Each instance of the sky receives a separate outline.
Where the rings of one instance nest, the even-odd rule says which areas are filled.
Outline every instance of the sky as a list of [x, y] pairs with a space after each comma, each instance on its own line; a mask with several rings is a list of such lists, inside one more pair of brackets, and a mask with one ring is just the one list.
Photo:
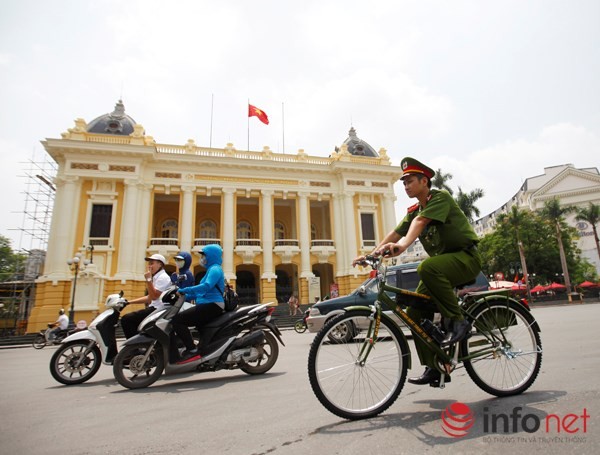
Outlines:
[[[79, 117], [88, 121], [112, 111], [118, 99], [122, 99], [127, 113], [161, 144], [183, 144], [193, 138], [197, 145], [222, 148], [231, 141], [237, 149], [263, 150], [264, 145], [279, 153], [294, 153], [303, 148], [308, 155], [327, 156], [347, 138], [350, 127], [376, 150], [384, 147], [395, 166], [407, 155], [454, 176], [449, 185], [467, 192], [481, 187], [486, 195], [477, 204], [482, 216], [500, 207], [516, 193], [526, 178], [543, 174], [544, 168], [569, 163], [578, 168], [600, 167], [600, 3], [596, 0], [381, 0], [370, 2], [347, 0], [287, 1], [123, 0], [1, 0], [0, 5], [0, 192], [0, 234], [11, 239], [16, 250], [29, 240], [18, 229], [23, 226], [27, 162], [47, 159], [41, 140], [60, 137]], [[247, 101], [269, 114], [268, 126], [251, 117], [248, 137]], [[411, 202], [397, 183], [397, 216], [400, 220]]]

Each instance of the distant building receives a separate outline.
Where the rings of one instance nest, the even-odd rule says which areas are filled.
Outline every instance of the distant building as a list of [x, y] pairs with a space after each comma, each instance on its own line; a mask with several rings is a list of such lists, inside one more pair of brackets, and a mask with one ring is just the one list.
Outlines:
[[[600, 175], [597, 168], [589, 168], [577, 169], [571, 163], [545, 168], [544, 174], [527, 178], [517, 193], [498, 209], [474, 222], [474, 229], [480, 237], [495, 230], [498, 215], [509, 213], [514, 204], [521, 209], [538, 210], [543, 208], [545, 202], [554, 198], [559, 199], [561, 206], [573, 206], [585, 208], [590, 202], [600, 206]], [[579, 234], [578, 247], [582, 252], [582, 256], [586, 258], [596, 266], [596, 270], [600, 273], [600, 261], [595, 244], [591, 224], [575, 221], [575, 214], [571, 214], [566, 217], [568, 224], [576, 228]]]
[[[221, 149], [198, 146], [191, 138], [185, 145], [158, 144], [126, 112], [120, 100], [112, 113], [100, 116], [88, 124], [81, 118], [59, 139], [47, 139], [41, 143], [58, 165], [55, 200], [44, 271], [37, 281], [37, 299], [29, 320], [29, 333], [56, 319], [57, 308], [69, 308], [73, 295], [73, 272], [65, 261], [77, 254], [82, 255], [74, 299], [75, 318], [89, 320], [101, 310], [106, 295], [123, 290], [130, 299], [144, 294], [145, 257], [154, 253], [163, 254], [169, 262], [167, 271], [174, 271], [173, 257], [181, 250], [197, 253], [205, 245], [218, 242], [224, 250], [223, 267], [227, 278], [236, 288], [244, 303], [286, 301], [290, 294], [297, 292], [302, 304], [309, 304], [309, 279], [313, 290], [318, 276], [321, 296], [329, 295], [330, 285], [336, 284], [341, 294], [348, 293], [362, 281], [368, 271], [352, 268], [351, 261], [358, 253], [370, 251], [396, 225], [394, 184], [402, 174], [401, 168], [392, 165], [384, 148], [377, 152], [351, 129], [348, 138], [328, 157], [309, 156], [301, 149], [295, 154], [274, 153], [268, 146], [261, 151], [239, 151], [231, 143]], [[196, 253], [192, 269], [198, 281], [204, 272]]]

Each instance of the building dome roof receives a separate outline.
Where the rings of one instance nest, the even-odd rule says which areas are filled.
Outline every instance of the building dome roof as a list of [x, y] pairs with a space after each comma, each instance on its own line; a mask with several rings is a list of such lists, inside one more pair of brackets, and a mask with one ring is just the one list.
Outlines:
[[125, 109], [122, 100], [118, 100], [112, 113], [108, 113], [98, 117], [89, 123], [88, 126], [87, 131], [91, 133], [101, 134], [124, 135], [130, 135], [134, 130], [135, 120], [125, 113]]
[[376, 157], [380, 157], [377, 153], [373, 148], [373, 147], [363, 140], [357, 137], [355, 127], [351, 127], [348, 138], [342, 143], [347, 146], [347, 149], [350, 154], [355, 156]]

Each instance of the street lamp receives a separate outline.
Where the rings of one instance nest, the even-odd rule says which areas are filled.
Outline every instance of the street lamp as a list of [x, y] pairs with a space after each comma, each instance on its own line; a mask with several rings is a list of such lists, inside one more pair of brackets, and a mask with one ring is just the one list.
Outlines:
[[[81, 261], [82, 253], [76, 253], [74, 257], [66, 261], [69, 266], [71, 271], [74, 271], [73, 286], [71, 300], [71, 305], [69, 315], [69, 319], [70, 325], [74, 325], [74, 308], [76, 288], [78, 275], [79, 270]], [[85, 268], [90, 262], [90, 260], [84, 258], [83, 265]]]

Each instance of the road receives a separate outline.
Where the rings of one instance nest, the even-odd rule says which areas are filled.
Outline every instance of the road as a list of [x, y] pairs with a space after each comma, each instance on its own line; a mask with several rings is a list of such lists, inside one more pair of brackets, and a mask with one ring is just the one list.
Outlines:
[[[123, 388], [113, 379], [111, 367], [102, 366], [98, 374], [87, 384], [69, 387], [56, 383], [49, 374], [48, 364], [55, 347], [36, 351], [32, 348], [0, 350], [0, 383], [2, 387], [0, 410], [1, 452], [5, 454], [225, 454], [347, 454], [502, 453], [511, 450], [557, 454], [600, 454], [600, 394], [598, 384], [600, 376], [600, 338], [597, 334], [600, 321], [600, 304], [535, 308], [533, 313], [541, 325], [544, 353], [541, 374], [531, 389], [520, 396], [498, 399], [478, 389], [463, 370], [456, 371], [445, 390], [407, 384], [395, 404], [381, 416], [369, 420], [353, 422], [344, 421], [326, 411], [312, 394], [307, 375], [307, 354], [313, 334], [285, 331], [279, 361], [267, 375], [252, 377], [239, 371], [210, 373], [164, 378], [149, 388], [132, 391]], [[441, 411], [457, 401], [468, 405], [474, 411], [476, 423], [464, 438], [450, 438], [441, 429]], [[484, 431], [483, 421], [504, 413], [519, 424], [516, 432], [494, 434]], [[544, 431], [547, 416], [560, 420], [560, 433], [553, 423], [549, 432]], [[529, 433], [521, 427], [524, 420], [530, 429], [537, 419], [542, 422], [539, 431]], [[411, 374], [422, 373], [414, 359]]]

